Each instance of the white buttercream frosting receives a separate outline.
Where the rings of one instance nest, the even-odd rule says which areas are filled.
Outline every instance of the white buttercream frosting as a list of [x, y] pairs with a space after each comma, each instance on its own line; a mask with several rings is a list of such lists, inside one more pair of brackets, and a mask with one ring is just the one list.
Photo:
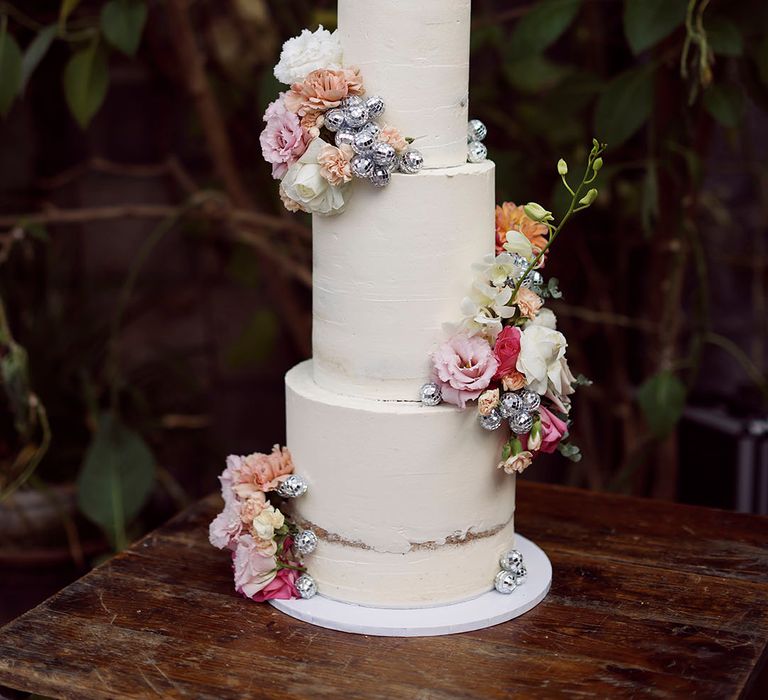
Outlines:
[[379, 94], [387, 103], [384, 121], [398, 128], [404, 135], [415, 139], [414, 144], [424, 155], [426, 168], [453, 166], [466, 162], [467, 142], [470, 16], [471, 0], [338, 0], [338, 23], [345, 64], [361, 68], [367, 94]]
[[513, 545], [514, 477], [496, 469], [504, 431], [490, 434], [479, 426], [476, 411], [444, 406], [425, 408], [418, 404], [346, 397], [318, 386], [314, 381], [311, 360], [292, 369], [286, 376], [287, 440], [299, 472], [309, 483], [308, 493], [294, 503], [296, 516], [326, 534], [316, 556], [308, 558], [308, 567], [324, 594], [353, 602], [399, 606], [437, 604], [469, 598], [491, 588], [499, 554]]
[[413, 176], [396, 174], [388, 188], [379, 191], [361, 182], [343, 214], [337, 217], [314, 217], [313, 225], [314, 288], [313, 297], [313, 350], [316, 382], [327, 389], [350, 395], [381, 399], [416, 400], [420, 384], [430, 379], [430, 355], [446, 337], [444, 323], [459, 320], [461, 302], [471, 284], [471, 264], [494, 250], [494, 164], [489, 162], [425, 171]]

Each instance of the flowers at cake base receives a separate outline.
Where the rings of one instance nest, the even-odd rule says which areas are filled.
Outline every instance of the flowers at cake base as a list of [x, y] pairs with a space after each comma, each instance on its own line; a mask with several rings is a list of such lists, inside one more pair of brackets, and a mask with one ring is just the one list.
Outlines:
[[[275, 491], [295, 470], [289, 449], [275, 445], [270, 454], [256, 453], [245, 456], [231, 455], [220, 478], [224, 508], [209, 525], [209, 540], [214, 547], [231, 550], [235, 589], [239, 593], [256, 601], [280, 598], [284, 599], [301, 597], [294, 583], [304, 569], [300, 558], [293, 547], [293, 538], [300, 530], [285, 517], [279, 506], [279, 497]], [[276, 500], [273, 504], [267, 495]]]

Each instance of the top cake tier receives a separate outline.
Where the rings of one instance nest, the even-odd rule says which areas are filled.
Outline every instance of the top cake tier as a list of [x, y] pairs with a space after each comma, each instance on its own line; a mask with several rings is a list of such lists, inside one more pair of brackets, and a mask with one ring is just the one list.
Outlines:
[[385, 122], [398, 128], [403, 135], [414, 139], [413, 146], [422, 152], [426, 168], [452, 167], [466, 163], [467, 145], [469, 51], [471, 0], [338, 0], [338, 25], [346, 64], [360, 67], [368, 95], [381, 95], [386, 102]]

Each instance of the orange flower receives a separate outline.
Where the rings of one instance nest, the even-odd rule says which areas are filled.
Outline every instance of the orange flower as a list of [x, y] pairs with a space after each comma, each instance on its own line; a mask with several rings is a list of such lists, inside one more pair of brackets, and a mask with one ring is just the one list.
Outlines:
[[360, 95], [364, 93], [363, 83], [357, 68], [336, 70], [320, 69], [311, 72], [303, 82], [293, 84], [285, 97], [285, 104], [288, 109], [302, 117], [312, 112], [322, 111], [339, 106], [346, 97], [353, 95]]
[[525, 375], [514, 369], [510, 374], [506, 375], [502, 378], [502, 386], [505, 391], [518, 391], [526, 386], [526, 382]]
[[537, 315], [543, 304], [541, 297], [530, 289], [523, 287], [520, 288], [515, 296], [514, 302], [518, 307], [522, 316], [529, 319], [533, 319]]
[[[506, 232], [512, 230], [517, 230], [524, 234], [533, 247], [537, 255], [548, 243], [548, 229], [544, 224], [536, 222], [527, 217], [522, 206], [517, 206], [511, 202], [506, 202], [497, 207], [495, 220], [496, 230], [496, 254], [503, 252], [503, 245], [506, 241]], [[543, 266], [543, 259], [540, 266]]]

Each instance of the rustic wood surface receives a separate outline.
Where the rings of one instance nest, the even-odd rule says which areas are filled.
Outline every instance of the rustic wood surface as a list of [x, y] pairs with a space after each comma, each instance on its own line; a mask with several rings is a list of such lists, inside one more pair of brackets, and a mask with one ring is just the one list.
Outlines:
[[219, 507], [218, 497], [205, 499], [126, 551], [0, 630], [0, 685], [54, 697], [77, 698], [154, 698], [159, 697], [224, 698], [477, 698], [577, 696], [598, 697], [768, 697], [762, 672], [768, 638], [768, 519], [523, 482], [519, 487], [517, 519], [521, 532], [545, 549], [554, 567], [553, 587], [545, 602], [519, 619], [490, 629], [447, 637], [412, 639], [364, 637], [316, 628], [234, 595], [228, 558], [207, 543], [207, 524]]

